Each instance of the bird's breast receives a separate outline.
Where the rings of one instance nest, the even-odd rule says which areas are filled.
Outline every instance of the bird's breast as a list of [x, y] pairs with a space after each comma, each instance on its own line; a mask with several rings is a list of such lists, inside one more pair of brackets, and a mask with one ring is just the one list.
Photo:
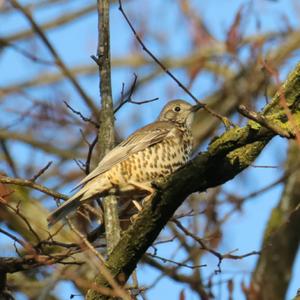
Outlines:
[[125, 160], [115, 165], [109, 172], [110, 181], [115, 185], [125, 188], [129, 181], [142, 183], [151, 182], [161, 178], [166, 178], [187, 162], [192, 149], [192, 136], [188, 133], [183, 133], [185, 134], [171, 136], [158, 143], [155, 144], [131, 155]]

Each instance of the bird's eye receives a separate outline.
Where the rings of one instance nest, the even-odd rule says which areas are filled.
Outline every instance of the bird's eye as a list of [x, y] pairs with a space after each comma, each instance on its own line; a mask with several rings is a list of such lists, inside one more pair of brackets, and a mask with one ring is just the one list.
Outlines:
[[182, 109], [178, 106], [176, 106], [174, 109], [175, 112], [178, 112]]

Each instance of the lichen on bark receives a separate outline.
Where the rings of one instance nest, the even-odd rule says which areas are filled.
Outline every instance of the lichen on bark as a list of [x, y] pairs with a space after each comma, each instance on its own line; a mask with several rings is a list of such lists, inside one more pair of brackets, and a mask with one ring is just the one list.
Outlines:
[[[198, 155], [184, 167], [180, 169], [168, 179], [166, 183], [160, 185], [151, 202], [147, 204], [139, 214], [135, 221], [123, 234], [119, 242], [106, 261], [106, 265], [114, 277], [120, 284], [124, 284], [149, 246], [152, 244], [160, 232], [176, 210], [188, 195], [194, 192], [201, 192], [207, 189], [224, 183], [233, 178], [252, 163], [276, 133], [275, 132], [256, 124], [252, 120], [249, 124], [242, 128], [234, 128], [226, 132], [214, 140], [209, 146], [207, 151]], [[298, 64], [295, 69], [289, 76], [283, 87], [287, 104], [294, 117], [298, 128], [300, 124], [299, 112], [300, 86], [300, 64]], [[283, 128], [286, 126], [282, 120], [285, 113], [280, 101], [278, 92], [274, 97], [272, 102], [266, 106], [262, 113], [263, 116], [274, 120]], [[94, 281], [100, 285], [108, 286], [107, 281], [100, 275]], [[94, 300], [107, 298], [93, 291], [93, 296], [88, 299]]]

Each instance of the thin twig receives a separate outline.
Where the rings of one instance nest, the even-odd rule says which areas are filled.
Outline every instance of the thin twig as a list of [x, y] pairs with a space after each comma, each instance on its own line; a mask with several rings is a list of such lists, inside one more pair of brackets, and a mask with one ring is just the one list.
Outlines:
[[244, 116], [256, 122], [266, 128], [270, 130], [276, 134], [282, 137], [289, 138], [287, 139], [294, 138], [294, 135], [291, 133], [283, 129], [282, 127], [278, 126], [273, 122], [268, 121], [262, 114], [257, 113], [253, 111], [248, 110], [244, 105], [239, 105], [238, 108], [238, 112]]
[[189, 268], [190, 269], [195, 269], [204, 267], [208, 266], [206, 264], [200, 265], [190, 265], [172, 260], [149, 253], [146, 253], [146, 255], [150, 256], [150, 257], [158, 259], [164, 262], [164, 263], [168, 262], [176, 265], [176, 266]]
[[68, 198], [66, 195], [56, 192], [41, 185], [35, 183], [30, 180], [17, 178], [5, 177], [7, 176], [1, 176], [0, 179], [0, 183], [7, 184], [23, 186], [32, 188], [50, 196], [55, 197], [53, 198], [67, 200]]
[[128, 17], [123, 9], [122, 2], [123, 1], [119, 0], [119, 9], [137, 40], [141, 46], [144, 51], [162, 68], [164, 72], [168, 74], [188, 95], [198, 104], [199, 103], [203, 105], [205, 108], [206, 104], [199, 102], [197, 98], [189, 91], [187, 87], [180, 82], [176, 77], [176, 76], [172, 74], [162, 62], [147, 48], [142, 40], [136, 31]]
[[45, 167], [44, 167], [39, 171], [38, 172], [38, 173], [34, 175], [31, 179], [29, 179], [30, 181], [35, 182], [47, 169], [51, 166], [52, 162], [53, 161], [51, 161], [47, 163]]
[[91, 119], [92, 118], [88, 118], [84, 116], [83, 115], [82, 113], [78, 111], [71, 107], [71, 105], [70, 105], [65, 101], [63, 101], [67, 108], [72, 112], [77, 115], [85, 122], [87, 122], [91, 124], [96, 128], [98, 129], [99, 128], [99, 124]]
[[[89, 280], [86, 280], [81, 277], [80, 278], [76, 272], [72, 273], [69, 271], [67, 272], [65, 272], [64, 275], [69, 279], [75, 282], [77, 286], [81, 287], [85, 290], [87, 289], [92, 290], [96, 292], [106, 296], [109, 298], [113, 297], [114, 298], [119, 298], [120, 300], [119, 294], [118, 292], [106, 287], [98, 285], [99, 284], [94, 283]], [[124, 298], [120, 298], [123, 300]], [[125, 298], [125, 299], [129, 299], [127, 298]]]
[[20, 206], [21, 202], [18, 203], [16, 208], [11, 205], [1, 197], [0, 198], [0, 203], [5, 206], [7, 207], [11, 210], [18, 216], [20, 217], [27, 226], [30, 232], [34, 235], [38, 242], [42, 241], [41, 240], [39, 236], [33, 228], [27, 218], [22, 214], [20, 210]]
[[92, 156], [93, 151], [98, 141], [98, 135], [96, 135], [94, 139], [90, 145], [89, 146], [88, 154], [87, 157], [85, 165], [85, 173], [88, 174], [90, 173], [90, 164]]
[[124, 88], [125, 87], [124, 83], [122, 84], [121, 97], [119, 104], [114, 108], [114, 114], [116, 114], [120, 109], [122, 107], [127, 103], [130, 103], [139, 105], [148, 103], [156, 101], [160, 98], [157, 97], [152, 99], [144, 100], [140, 101], [132, 100], [132, 96], [136, 87], [137, 80], [137, 76], [138, 75], [134, 74], [134, 79], [132, 84], [129, 90], [128, 95], [125, 99]]
[[[67, 25], [69, 23], [86, 15], [95, 11], [96, 6], [93, 2], [91, 5], [85, 5], [81, 7], [77, 10], [70, 11], [68, 10], [64, 10], [64, 13], [60, 15], [55, 14], [55, 18], [46, 21], [39, 25], [42, 30], [46, 32], [51, 29], [54, 29], [63, 25]], [[5, 40], [9, 42], [15, 42], [21, 40], [29, 39], [34, 36], [35, 32], [32, 28], [21, 30], [25, 27], [22, 26], [20, 31], [10, 34], [12, 35], [5, 36]], [[30, 9], [31, 5], [26, 5], [22, 6], [26, 9]], [[35, 1], [35, 6], [40, 4], [42, 1]]]
[[82, 172], [85, 172], [85, 163], [84, 163], [80, 160], [75, 159], [73, 160]]
[[109, 283], [118, 296], [122, 297], [122, 299], [130, 300], [129, 299], [129, 297], [126, 292], [119, 284], [112, 275], [105, 265], [105, 260], [102, 255], [98, 252], [96, 250], [91, 243], [87, 240], [85, 236], [78, 231], [70, 220], [67, 218], [68, 225], [69, 225], [71, 230], [77, 235], [81, 243], [81, 245], [84, 245], [95, 258], [96, 256], [97, 260], [93, 260], [99, 265], [99, 270], [101, 273]]
[[42, 28], [36, 23], [29, 10], [25, 8], [16, 0], [10, 0], [11, 4], [20, 11], [24, 15], [31, 25], [33, 29], [38, 35], [44, 43], [45, 45], [48, 49], [55, 61], [56, 65], [60, 68], [62, 72], [70, 81], [74, 87], [80, 95], [89, 108], [94, 112], [96, 112], [96, 108], [94, 103], [92, 99], [88, 96], [77, 81], [76, 79], [64, 63], [46, 36]]
[[4, 139], [0, 138], [0, 146], [3, 152], [4, 158], [5, 156], [5, 161], [7, 162], [10, 167], [11, 170], [14, 177], [17, 177], [18, 175], [17, 168], [14, 160], [10, 152], [7, 141]]
[[257, 165], [251, 164], [250, 166], [254, 168], [258, 168], [269, 169], [277, 169], [280, 167], [278, 166], [274, 165], [276, 166], [266, 165]]
[[262, 60], [262, 64], [265, 69], [274, 77], [276, 85], [277, 85], [277, 90], [279, 97], [279, 103], [284, 110], [286, 115], [292, 126], [295, 132], [295, 134], [290, 134], [290, 136], [296, 138], [298, 144], [300, 147], [300, 132], [298, 127], [297, 127], [295, 119], [291, 112], [290, 108], [288, 106], [285, 96], [284, 86], [280, 83], [279, 75], [278, 70], [274, 69], [264, 60]]
[[0, 47], [4, 46], [5, 47], [9, 47], [13, 49], [18, 53], [31, 60], [31, 61], [46, 65], [50, 66], [54, 66], [56, 64], [52, 61], [46, 60], [42, 58], [40, 58], [32, 54], [32, 52], [27, 51], [16, 45], [5, 40], [1, 38], [0, 39]]
[[222, 254], [207, 246], [202, 239], [198, 237], [185, 228], [178, 220], [172, 220], [180, 230], [184, 232], [187, 236], [189, 236], [193, 239], [198, 243], [199, 243], [202, 249], [209, 252], [210, 253], [217, 257], [219, 261], [217, 265], [217, 270], [214, 271], [217, 273], [221, 272], [221, 264], [224, 259], [236, 259], [234, 260], [241, 259], [253, 255], [260, 255], [260, 251], [254, 251], [241, 255], [233, 255], [232, 253], [236, 251], [237, 251], [237, 249], [224, 254]]
[[82, 153], [75, 152], [75, 149], [63, 149], [51, 144], [49, 141], [43, 142], [45, 141], [39, 141], [36, 136], [34, 136], [28, 133], [23, 133], [0, 129], [0, 138], [6, 140], [14, 140], [30, 145], [35, 148], [37, 148], [47, 153], [53, 154], [57, 156], [61, 159], [71, 159], [75, 157], [82, 157]]
[[214, 111], [207, 106], [208, 105], [198, 100], [189, 90], [164, 64], [147, 48], [142, 40], [136, 31], [128, 17], [123, 9], [122, 2], [123, 1], [119, 0], [119, 9], [121, 13], [125, 19], [130, 28], [138, 42], [141, 46], [144, 51], [160, 66], [164, 72], [170, 76], [177, 84], [180, 88], [186, 92], [197, 104], [202, 105], [203, 108], [212, 115], [216, 117], [221, 120], [224, 124], [226, 128], [229, 128], [230, 126], [234, 126], [230, 120]]
[[7, 236], [19, 244], [24, 247], [26, 246], [26, 242], [23, 241], [18, 238], [9, 232], [1, 228], [0, 229], [0, 233], [1, 233]]

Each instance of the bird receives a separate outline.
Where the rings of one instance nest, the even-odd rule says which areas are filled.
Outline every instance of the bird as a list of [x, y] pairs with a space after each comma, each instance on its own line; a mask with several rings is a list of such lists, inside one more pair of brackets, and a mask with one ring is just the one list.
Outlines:
[[136, 131], [105, 155], [96, 168], [89, 174], [77, 185], [78, 191], [65, 202], [51, 213], [47, 219], [49, 227], [53, 225], [83, 204], [93, 199], [110, 195], [115, 195], [121, 199], [132, 199], [137, 206], [139, 203], [135, 200], [150, 198], [155, 191], [153, 183], [160, 179], [166, 179], [189, 160], [193, 146], [193, 136], [191, 130], [195, 113], [204, 106], [200, 103], [193, 105], [181, 99], [177, 99], [169, 102], [164, 106], [156, 121], [141, 128]]

